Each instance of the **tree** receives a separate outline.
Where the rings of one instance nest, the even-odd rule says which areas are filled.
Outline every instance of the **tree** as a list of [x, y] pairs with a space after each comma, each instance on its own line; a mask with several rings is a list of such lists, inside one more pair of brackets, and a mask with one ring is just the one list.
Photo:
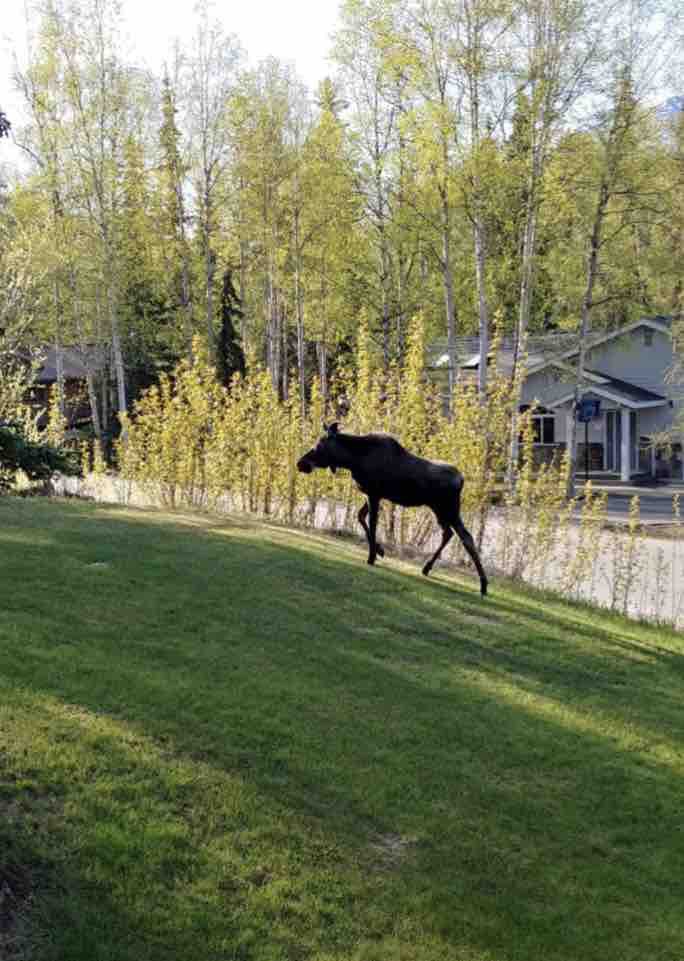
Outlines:
[[10, 132], [11, 128], [11, 124], [5, 113], [0, 109], [0, 139], [4, 136], [9, 137]]
[[363, 199], [373, 254], [374, 275], [372, 279], [373, 306], [379, 315], [382, 354], [385, 367], [389, 367], [391, 356], [392, 310], [391, 240], [390, 235], [392, 186], [388, 171], [397, 131], [398, 110], [391, 95], [392, 83], [387, 69], [386, 40], [396, 34], [394, 19], [398, 9], [397, 0], [346, 0], [341, 11], [342, 25], [335, 38], [334, 57], [340, 67], [345, 89], [352, 106], [358, 139], [359, 158], [356, 181], [359, 195]]
[[241, 300], [237, 294], [232, 279], [232, 271], [229, 267], [225, 269], [223, 276], [221, 299], [221, 322], [218, 339], [216, 357], [218, 379], [228, 387], [235, 373], [244, 374], [246, 370], [245, 356], [235, 328], [235, 318], [242, 318]]
[[287, 364], [286, 357], [288, 320], [287, 281], [288, 255], [291, 233], [291, 188], [296, 152], [292, 135], [292, 118], [300, 87], [292, 70], [270, 57], [256, 69], [242, 75], [239, 88], [231, 99], [229, 113], [235, 134], [233, 176], [237, 188], [232, 195], [231, 212], [238, 244], [237, 253], [240, 259], [240, 294], [251, 346], [257, 356], [264, 355], [274, 388], [282, 395], [286, 389]]
[[[519, 190], [520, 216], [520, 235], [516, 239], [519, 252], [519, 271], [518, 282], [519, 296], [511, 378], [515, 382], [520, 353], [525, 344], [530, 324], [535, 284], [539, 272], [537, 264], [540, 231], [539, 224], [540, 213], [545, 200], [545, 177], [554, 142], [569, 112], [586, 90], [587, 84], [601, 54], [603, 37], [602, 24], [610, 8], [603, 4], [600, 11], [593, 0], [523, 0], [520, 6], [520, 25], [518, 29], [522, 59], [516, 99], [515, 125], [511, 145], [522, 165]], [[513, 414], [508, 472], [510, 483], [514, 479], [518, 456], [517, 404]]]
[[56, 472], [76, 476], [80, 471], [73, 453], [44, 442], [32, 440], [27, 437], [20, 423], [12, 422], [0, 422], [0, 494], [6, 493], [12, 488], [16, 472], [21, 471], [32, 481], [42, 481], [45, 486]]
[[121, 194], [121, 175], [123, 167], [123, 149], [131, 116], [132, 74], [124, 68], [118, 51], [120, 11], [116, 0], [85, 0], [77, 4], [71, 0], [49, 0], [44, 17], [46, 35], [49, 40], [52, 56], [59, 59], [59, 77], [67, 116], [64, 141], [74, 178], [74, 193], [79, 196], [81, 214], [88, 224], [93, 244], [91, 256], [99, 274], [98, 309], [105, 317], [109, 330], [116, 383], [119, 415], [127, 409], [127, 386], [120, 313], [121, 301], [120, 276], [117, 270], [117, 220]]
[[[356, 245], [355, 226], [360, 214], [346, 129], [338, 114], [334, 96], [320, 96], [319, 101], [322, 105], [317, 121], [309, 132], [302, 150], [299, 186], [302, 201], [299, 212], [301, 250], [303, 263], [303, 283], [306, 298], [305, 309], [309, 338], [315, 341], [318, 358], [319, 377], [324, 405], [328, 397], [328, 374], [329, 354], [348, 331], [345, 327], [345, 315], [348, 308], [345, 281], [350, 261], [349, 251]], [[325, 85], [320, 94], [326, 94]]]
[[[631, 0], [628, 12], [614, 24], [618, 42], [615, 46], [610, 88], [611, 102], [599, 115], [596, 130], [599, 146], [595, 179], [592, 185], [593, 207], [586, 247], [586, 272], [580, 314], [578, 359], [568, 444], [570, 462], [569, 491], [573, 490], [576, 453], [577, 410], [585, 384], [585, 363], [592, 312], [602, 299], [596, 296], [600, 270], [606, 263], [611, 242], [638, 224], [643, 211], [653, 209], [652, 171], [634, 163], [640, 153], [646, 115], [641, 102], [649, 86], [658, 77], [658, 68], [667, 57], [666, 34], [657, 27], [658, 12], [647, 0]], [[610, 300], [614, 295], [609, 292], [605, 299]]]
[[177, 107], [175, 94], [169, 75], [165, 71], [162, 83], [162, 123], [159, 134], [160, 159], [158, 164], [157, 219], [162, 239], [162, 252], [167, 280], [167, 296], [170, 300], [172, 313], [179, 311], [180, 324], [188, 357], [192, 354], [193, 324], [193, 303], [190, 249], [187, 233], [188, 216], [184, 190], [189, 166], [183, 158], [180, 145], [181, 135], [176, 122]]
[[200, 248], [204, 267], [205, 320], [208, 349], [212, 357], [215, 352], [214, 286], [217, 266], [218, 209], [225, 200], [227, 187], [225, 180], [231, 157], [230, 126], [228, 122], [228, 106], [236, 85], [242, 52], [236, 37], [224, 34], [221, 23], [209, 21], [210, 0], [201, 0], [198, 7], [199, 22], [193, 48], [187, 64], [187, 107], [193, 177], [195, 189]]

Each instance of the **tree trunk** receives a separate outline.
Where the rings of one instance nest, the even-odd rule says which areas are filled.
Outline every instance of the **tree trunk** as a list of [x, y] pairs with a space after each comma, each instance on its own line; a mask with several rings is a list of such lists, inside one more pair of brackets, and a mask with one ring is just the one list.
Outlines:
[[[117, 398], [118, 412], [120, 416], [127, 411], [127, 397], [125, 369], [115, 294], [111, 277], [106, 275], [105, 280], [108, 313], [111, 334], [112, 352], [117, 392]], [[122, 423], [122, 436], [125, 440], [126, 432]], [[112, 257], [111, 251], [108, 256]], [[110, 258], [109, 263], [113, 263]]]
[[210, 197], [207, 188], [204, 199], [204, 223], [203, 227], [205, 254], [205, 283], [206, 305], [206, 321], [207, 341], [210, 359], [214, 359], [216, 354], [216, 339], [214, 327], [214, 300], [213, 295], [216, 264], [216, 255], [211, 246], [212, 236], [211, 218], [212, 214]]
[[55, 343], [56, 372], [58, 396], [57, 399], [59, 412], [62, 418], [66, 418], [65, 388], [63, 350], [60, 340], [59, 332], [56, 332]]
[[176, 196], [179, 223], [177, 225], [181, 259], [181, 278], [180, 295], [184, 329], [188, 357], [192, 358], [193, 351], [192, 346], [193, 333], [192, 314], [192, 305], [189, 257], [185, 226], [185, 209], [181, 183], [178, 179], [173, 186]]
[[[322, 339], [317, 342], [316, 346], [319, 365], [319, 374], [321, 394], [323, 405], [323, 410], [327, 412], [328, 402], [328, 380], [327, 357], [327, 345], [324, 339]], [[322, 336], [325, 338], [325, 329]]]
[[297, 344], [297, 361], [302, 421], [306, 414], [305, 373], [305, 354], [304, 329], [303, 302], [301, 284], [301, 257], [299, 227], [299, 208], [296, 206], [294, 218], [294, 249], [295, 253], [294, 274], [296, 316]]
[[593, 292], [598, 272], [602, 230], [607, 207], [610, 197], [610, 183], [605, 175], [601, 183], [594, 219], [587, 263], [587, 280], [582, 302], [577, 373], [573, 394], [572, 411], [567, 448], [569, 461], [568, 496], [573, 496], [575, 489], [577, 419], [577, 411], [584, 385], [586, 342], [593, 302]]
[[479, 347], [480, 359], [478, 369], [478, 390], [481, 403], [485, 402], [486, 398], [488, 369], [489, 339], [490, 333], [489, 314], [485, 287], [486, 265], [485, 236], [484, 225], [477, 214], [474, 229], [475, 256], [476, 270], [476, 281], [478, 293], [479, 315]]
[[391, 329], [389, 288], [389, 256], [384, 221], [380, 221], [378, 225], [380, 236], [381, 293], [382, 297], [382, 335], [383, 363], [385, 370], [389, 369], [391, 358]]
[[[519, 315], [514, 337], [513, 358], [511, 377], [511, 387], [518, 392], [518, 368], [521, 353], [525, 348], [530, 315], [533, 279], [533, 270], [536, 247], [537, 208], [535, 196], [536, 188], [535, 174], [533, 173], [529, 182], [522, 256]], [[519, 395], [513, 398], [511, 412], [511, 429], [507, 473], [507, 483], [513, 489], [518, 465], [518, 437]]]
[[[478, 368], [478, 390], [481, 403], [485, 403], [487, 386], [489, 342], [489, 313], [486, 292], [486, 230], [482, 208], [481, 186], [479, 172], [480, 124], [479, 116], [480, 108], [480, 96], [477, 72], [478, 67], [471, 64], [469, 72], [469, 84], [471, 115], [471, 145], [474, 152], [474, 175], [473, 179], [474, 207], [473, 225], [479, 326], [480, 356]], [[479, 58], [479, 26], [475, 24], [473, 42], [475, 49], [475, 55]]]
[[448, 370], [448, 406], [449, 416], [453, 415], [453, 400], [456, 386], [458, 358], [456, 344], [456, 316], [451, 262], [450, 227], [450, 215], [446, 187], [442, 186], [440, 190], [442, 198], [442, 255], [441, 262], [445, 300], [447, 336]]
[[189, 261], [187, 247], [183, 233], [182, 246], [181, 277], [181, 307], [183, 316], [185, 337], [189, 357], [192, 358], [193, 352], [192, 344], [193, 334], [192, 311], [190, 279]]
[[[87, 340], [84, 329], [81, 311], [78, 305], [76, 282], [73, 266], [71, 266], [68, 277], [69, 286], [73, 305], [75, 322], [84, 366], [86, 371], [86, 382], [93, 430], [98, 443], [101, 448], [102, 432], [95, 383], [95, 374], [91, 360]], [[104, 381], [104, 372], [102, 376]]]
[[280, 329], [282, 346], [281, 349], [281, 355], [282, 359], [281, 364], [282, 375], [281, 384], [281, 395], [283, 401], [287, 401], [289, 393], [288, 377], [289, 356], [287, 330], [287, 318], [285, 305], [283, 301], [280, 311]]

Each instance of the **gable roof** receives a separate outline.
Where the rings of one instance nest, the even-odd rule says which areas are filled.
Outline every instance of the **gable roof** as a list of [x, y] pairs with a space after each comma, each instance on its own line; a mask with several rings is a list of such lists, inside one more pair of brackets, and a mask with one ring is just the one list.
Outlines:
[[[62, 357], [63, 375], [66, 380], [85, 380], [87, 375], [86, 363], [89, 363], [92, 369], [97, 372], [105, 366], [105, 350], [100, 347], [91, 345], [83, 349], [79, 347], [61, 347]], [[53, 346], [40, 348], [38, 352], [39, 367], [35, 379], [37, 383], [52, 383], [57, 381], [57, 349]]]
[[668, 401], [667, 397], [648, 390], [610, 375], [595, 371], [587, 371], [587, 373], [596, 375], [602, 379], [602, 386], [606, 386], [611, 390], [622, 393], [626, 397], [631, 397], [634, 401], [638, 401], [646, 403], [651, 402], [656, 402], [663, 403]]
[[[594, 394], [632, 409], [644, 409], [662, 406], [669, 403], [668, 398], [602, 372], [586, 370], [585, 374], [590, 382], [587, 386], [587, 393]], [[574, 391], [569, 393], [546, 405], [551, 409], [559, 407], [574, 399]]]
[[[588, 335], [586, 350], [590, 350], [600, 345], [638, 329], [644, 327], [669, 335], [671, 330], [672, 318], [660, 315], [650, 318], [645, 317], [610, 331], [597, 332], [597, 336]], [[579, 347], [575, 344], [572, 348], [568, 349], [554, 357], [549, 357], [541, 361], [528, 365], [527, 374], [535, 373], [559, 361], [571, 358], [579, 352]]]
[[[527, 374], [535, 373], [551, 364], [558, 364], [575, 356], [579, 349], [577, 332], [559, 330], [543, 334], [530, 334], [527, 343]], [[617, 338], [641, 327], [647, 327], [669, 336], [672, 326], [672, 316], [656, 315], [652, 317], [644, 317], [610, 330], [597, 330], [588, 334], [588, 349]], [[459, 370], [477, 371], [480, 361], [479, 336], [454, 338]], [[446, 339], [440, 338], [427, 346], [427, 365], [430, 370], [448, 369], [449, 359]], [[507, 336], [502, 340], [498, 359], [500, 364], [512, 366], [514, 338]]]

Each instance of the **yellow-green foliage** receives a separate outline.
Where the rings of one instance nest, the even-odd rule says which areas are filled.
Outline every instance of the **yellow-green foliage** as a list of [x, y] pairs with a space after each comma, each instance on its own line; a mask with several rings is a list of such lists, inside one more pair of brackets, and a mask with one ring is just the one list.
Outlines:
[[[288, 400], [279, 400], [268, 372], [254, 365], [246, 376], [236, 376], [228, 390], [218, 383], [208, 357], [196, 342], [193, 360], [182, 362], [172, 376], [164, 377], [140, 399], [126, 425], [117, 451], [121, 475], [140, 484], [164, 506], [221, 506], [290, 522], [358, 531], [357, 514], [362, 500], [348, 472], [315, 471], [305, 476], [296, 470], [297, 459], [318, 441], [327, 415], [318, 382], [314, 382], [304, 418], [294, 377]], [[531, 410], [516, 421], [521, 435], [521, 460], [515, 488], [505, 496], [505, 510], [496, 511], [492, 503], [503, 496], [512, 412], [516, 407], [520, 388], [493, 364], [486, 398], [481, 398], [474, 384], [460, 383], [453, 402], [454, 417], [447, 418], [436, 387], [426, 376], [424, 328], [420, 316], [412, 324], [404, 363], [385, 373], [376, 361], [366, 326], [359, 330], [353, 367], [341, 372], [333, 389], [332, 407], [340, 410], [343, 429], [355, 433], [388, 431], [414, 453], [455, 464], [464, 475], [462, 510], [465, 522], [498, 569], [519, 576], [534, 574], [543, 582], [550, 560], [567, 541], [567, 529], [576, 501], [566, 502], [568, 459], [539, 467], [534, 464]], [[430, 511], [407, 510], [385, 504], [381, 519], [380, 538], [404, 546], [425, 549], [436, 527]], [[586, 565], [592, 563], [593, 530], [600, 521], [605, 502], [586, 491], [577, 556], [566, 564], [567, 587], [574, 590]], [[491, 350], [496, 357], [500, 336], [497, 332]]]
[[67, 420], [63, 412], [62, 393], [58, 385], [53, 385], [49, 392], [48, 409], [47, 413], [48, 417], [44, 435], [46, 440], [54, 447], [59, 447], [64, 443], [67, 429]]

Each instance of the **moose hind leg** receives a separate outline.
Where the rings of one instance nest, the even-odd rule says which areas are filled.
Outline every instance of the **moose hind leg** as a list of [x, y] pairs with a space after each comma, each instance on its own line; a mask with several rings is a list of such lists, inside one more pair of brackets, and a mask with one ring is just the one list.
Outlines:
[[487, 593], [488, 581], [475, 543], [471, 535], [459, 517], [453, 523], [453, 527], [455, 532], [459, 537], [463, 545], [473, 562], [479, 574], [481, 595], [484, 597]]
[[[358, 514], [358, 519], [366, 535], [369, 546], [371, 546], [371, 534], [366, 521], [369, 511], [369, 507], [368, 502], [365, 502]], [[381, 544], [376, 543], [376, 554], [382, 558], [385, 554], [384, 549]]]
[[453, 532], [450, 525], [440, 522], [443, 531], [441, 544], [430, 559], [425, 564], [422, 569], [423, 575], [428, 576], [434, 565], [440, 557], [442, 552], [453, 536]]

